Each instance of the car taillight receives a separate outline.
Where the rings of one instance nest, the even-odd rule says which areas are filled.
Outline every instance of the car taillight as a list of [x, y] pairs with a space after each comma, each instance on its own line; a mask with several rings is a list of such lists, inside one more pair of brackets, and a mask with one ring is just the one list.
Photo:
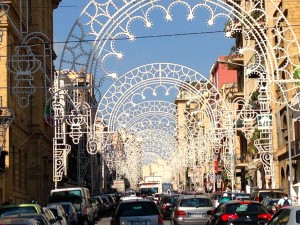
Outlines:
[[166, 210], [167, 206], [168, 205], [164, 204], [163, 203], [162, 210]]
[[259, 197], [257, 197], [256, 196], [255, 201], [258, 201], [259, 203]]
[[237, 219], [238, 217], [238, 215], [236, 214], [224, 214], [221, 216], [221, 220], [223, 221], [227, 221], [231, 219]]
[[[164, 224], [163, 216], [160, 214], [158, 214], [158, 224]], [[119, 224], [114, 224], [117, 225], [121, 225]]]
[[272, 216], [272, 215], [268, 213], [263, 213], [265, 214], [258, 214], [258, 218], [261, 219], [265, 219], [270, 220]]
[[185, 211], [180, 210], [176, 210], [175, 213], [176, 217], [180, 217], [187, 216], [185, 212]]

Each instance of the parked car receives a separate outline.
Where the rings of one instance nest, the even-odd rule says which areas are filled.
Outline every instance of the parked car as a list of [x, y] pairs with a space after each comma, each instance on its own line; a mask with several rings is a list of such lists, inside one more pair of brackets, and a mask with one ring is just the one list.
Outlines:
[[0, 218], [0, 224], [4, 224], [19, 225], [41, 225], [39, 221], [35, 219], [31, 218]]
[[51, 223], [51, 224], [56, 225], [63, 225], [62, 222], [63, 218], [59, 215], [55, 215], [52, 210], [46, 207], [43, 207], [44, 214], [46, 217]]
[[174, 206], [177, 200], [181, 195], [182, 194], [162, 194], [160, 198], [159, 205], [158, 203], [158, 208], [159, 208], [162, 214], [164, 219], [170, 219]]
[[99, 196], [92, 196], [93, 199], [98, 202], [99, 212], [99, 217], [106, 215], [107, 211], [106, 213], [106, 207], [101, 197]]
[[49, 203], [66, 202], [72, 202], [77, 209], [78, 211], [78, 219], [80, 224], [88, 223], [89, 224], [93, 224], [94, 222], [94, 215], [90, 199], [90, 194], [89, 189], [82, 187], [72, 187], [70, 188], [63, 188], [55, 189], [51, 190], [50, 195]]
[[101, 208], [100, 210], [100, 205], [96, 199], [92, 198], [90, 199], [92, 206], [94, 215], [94, 219], [97, 220], [100, 218], [100, 212]]
[[207, 225], [239, 225], [243, 224], [252, 225], [257, 225], [261, 221], [268, 222], [272, 216], [261, 203], [254, 201], [250, 201], [232, 200], [227, 202], [222, 203], [213, 211], [206, 224]]
[[118, 225], [122, 224], [123, 225], [140, 224], [163, 225], [164, 221], [162, 215], [159, 210], [156, 204], [152, 201], [148, 199], [141, 199], [137, 200], [134, 200], [120, 201], [117, 207], [114, 215], [111, 222], [111, 225]]
[[260, 189], [258, 190], [254, 190], [251, 194], [251, 199], [256, 201], [261, 202], [263, 199], [268, 198], [276, 198], [280, 199], [284, 193], [284, 191], [279, 189]]
[[34, 203], [28, 203], [30, 204], [26, 204], [8, 205], [0, 205], [0, 215], [1, 217], [3, 213], [6, 213], [8, 215], [20, 214], [31, 213], [43, 213], [43, 209], [41, 205]]
[[51, 203], [50, 205], [54, 204], [58, 204], [62, 206], [64, 209], [64, 210], [67, 214], [67, 220], [69, 225], [78, 225], [79, 223], [78, 219], [77, 210], [74, 205], [70, 202], [60, 202], [58, 203]]
[[209, 212], [215, 209], [211, 200], [209, 196], [203, 195], [181, 195], [178, 199], [176, 203], [172, 212], [171, 219], [171, 224], [176, 225], [197, 225], [206, 224], [210, 214]]
[[107, 198], [112, 206], [112, 211], [114, 211], [117, 205], [117, 203], [114, 197], [112, 196], [114, 195], [108, 194], [104, 195], [108, 197]]
[[68, 225], [68, 218], [67, 218], [68, 216], [64, 209], [60, 204], [55, 204], [55, 203], [53, 204], [49, 204], [48, 203], [47, 208], [51, 210], [55, 217], [55, 218], [59, 218], [59, 221], [61, 225]]
[[106, 211], [105, 215], [109, 216], [112, 215], [113, 211], [113, 203], [110, 201], [109, 200], [107, 196], [106, 195], [102, 195], [100, 196], [105, 206], [105, 213]]
[[278, 198], [265, 198], [261, 203], [264, 205], [269, 213], [274, 214], [277, 210], [277, 204], [279, 200]]
[[30, 219], [34, 219], [40, 222], [39, 223], [39, 224], [48, 225], [59, 225], [59, 223], [52, 213], [48, 214], [50, 213], [27, 213], [23, 214], [15, 214], [10, 215], [6, 214], [5, 216], [4, 214], [0, 217], [3, 218], [17, 218]]
[[300, 223], [300, 217], [299, 219], [300, 211], [300, 206], [298, 205], [296, 206], [289, 206], [279, 209], [273, 216], [269, 222], [261, 222], [257, 225], [295, 225]]

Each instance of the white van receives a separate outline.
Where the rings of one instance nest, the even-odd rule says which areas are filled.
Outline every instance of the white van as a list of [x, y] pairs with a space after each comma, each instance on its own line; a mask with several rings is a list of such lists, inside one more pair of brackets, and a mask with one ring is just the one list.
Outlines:
[[84, 225], [89, 224], [93, 224], [94, 222], [93, 209], [92, 210], [91, 199], [89, 189], [88, 189], [84, 187], [72, 187], [68, 188], [63, 188], [55, 189], [51, 190], [50, 195], [49, 203], [68, 202], [72, 202], [78, 211], [78, 219], [80, 223], [80, 224]]

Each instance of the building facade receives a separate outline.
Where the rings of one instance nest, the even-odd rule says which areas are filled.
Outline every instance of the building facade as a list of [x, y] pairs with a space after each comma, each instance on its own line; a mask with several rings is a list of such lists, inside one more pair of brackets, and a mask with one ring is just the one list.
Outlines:
[[0, 26], [2, 37], [0, 44], [1, 53], [0, 70], [1, 70], [0, 89], [1, 107], [7, 108], [13, 111], [15, 116], [5, 135], [5, 148], [1, 151], [6, 153], [4, 170], [0, 173], [0, 202], [6, 202], [19, 203], [33, 201], [46, 202], [48, 199], [48, 194], [53, 187], [52, 174], [52, 165], [53, 161], [52, 150], [53, 129], [51, 125], [45, 121], [45, 110], [50, 92], [47, 88], [51, 87], [51, 80], [53, 69], [53, 61], [56, 57], [53, 51], [51, 43], [53, 43], [53, 10], [58, 7], [61, 0], [12, 0], [12, 1], [1, 1], [1, 11]]

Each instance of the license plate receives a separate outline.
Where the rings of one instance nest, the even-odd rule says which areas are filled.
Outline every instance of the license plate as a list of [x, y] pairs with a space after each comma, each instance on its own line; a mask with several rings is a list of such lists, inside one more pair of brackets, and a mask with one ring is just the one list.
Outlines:
[[129, 224], [133, 225], [147, 225], [147, 222], [145, 221], [134, 221]]
[[203, 217], [203, 214], [189, 213], [188, 216], [191, 217]]

